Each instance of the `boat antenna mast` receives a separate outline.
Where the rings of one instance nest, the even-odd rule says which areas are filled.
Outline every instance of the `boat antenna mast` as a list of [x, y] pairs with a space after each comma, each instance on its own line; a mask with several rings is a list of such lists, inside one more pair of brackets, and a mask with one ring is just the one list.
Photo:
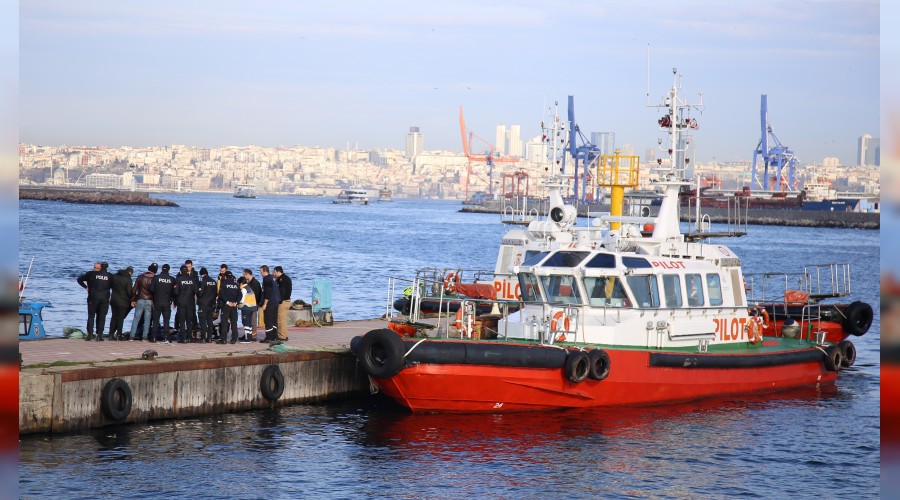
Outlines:
[[666, 239], [680, 235], [679, 222], [679, 191], [681, 186], [692, 185], [686, 179], [691, 158], [687, 155], [691, 141], [689, 131], [700, 129], [697, 120], [688, 116], [691, 109], [701, 110], [703, 106], [702, 93], [699, 93], [700, 101], [695, 104], [687, 103], [679, 95], [682, 86], [677, 68], [672, 68], [673, 84], [662, 104], [648, 106], [664, 109], [665, 113], [658, 121], [658, 125], [668, 133], [667, 145], [660, 137], [658, 141], [660, 149], [668, 153], [669, 159], [668, 164], [664, 166], [662, 157], [657, 159], [657, 166], [650, 171], [658, 175], [657, 183], [665, 188], [665, 194], [659, 212], [653, 235], [654, 238]]

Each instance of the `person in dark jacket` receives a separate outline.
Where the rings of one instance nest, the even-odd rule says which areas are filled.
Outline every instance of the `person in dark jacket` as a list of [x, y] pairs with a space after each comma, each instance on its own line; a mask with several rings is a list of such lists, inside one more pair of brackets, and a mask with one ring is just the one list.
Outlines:
[[84, 340], [92, 340], [94, 336], [95, 318], [96, 320], [97, 341], [103, 341], [103, 332], [110, 301], [110, 292], [112, 284], [112, 276], [107, 270], [109, 265], [105, 262], [101, 262], [99, 271], [90, 271], [79, 277], [76, 282], [88, 291], [88, 306], [87, 335]]
[[[138, 277], [133, 287], [131, 304], [135, 309], [135, 313], [133, 318], [129, 340], [133, 339], [141, 341], [145, 338], [150, 338], [149, 332], [153, 314], [153, 297], [151, 287], [157, 271], [158, 267], [156, 263], [151, 263], [148, 267], [147, 271]], [[137, 336], [138, 325], [142, 325], [141, 335]]]
[[174, 291], [177, 308], [176, 317], [176, 323], [179, 334], [179, 343], [185, 343], [192, 337], [192, 333], [196, 327], [195, 319], [196, 315], [196, 299], [198, 291], [198, 283], [191, 275], [186, 265], [182, 265], [180, 269], [175, 281], [175, 287]]
[[[192, 259], [186, 259], [184, 264], [187, 268], [189, 274], [197, 286], [199, 294], [200, 277], [197, 270], [193, 266]], [[199, 329], [199, 325], [197, 312], [196, 307], [193, 312], [193, 325], [192, 338], [197, 338], [198, 342], [201, 339], [197, 336]]]
[[[163, 342], [168, 343], [170, 332], [170, 326], [171, 310], [173, 307], [173, 301], [175, 281], [168, 273], [170, 266], [167, 264], [163, 264], [161, 273], [152, 279], [151, 289], [154, 306], [153, 323], [151, 326], [150, 342], [156, 342], [157, 338], [157, 332], [156, 327], [161, 326], [164, 334]], [[164, 323], [158, 322], [161, 314]]]
[[278, 340], [283, 342], [288, 340], [287, 330], [288, 326], [288, 322], [289, 310], [291, 306], [292, 282], [290, 277], [285, 274], [281, 266], [275, 266], [274, 271], [274, 275], [279, 288], [281, 301], [278, 306], [277, 325]]
[[200, 269], [200, 276], [198, 298], [198, 310], [200, 334], [203, 341], [207, 343], [211, 342], [215, 328], [213, 324], [213, 314], [216, 307], [217, 287], [216, 281], [209, 276], [206, 267]]
[[230, 271], [227, 270], [220, 285], [219, 293], [220, 325], [220, 339], [217, 343], [222, 344], [226, 343], [228, 329], [230, 328], [232, 333], [230, 343], [234, 345], [237, 341], [238, 335], [237, 319], [238, 321], [237, 306], [241, 299], [241, 294], [239, 286], [236, 282], [233, 275]]
[[133, 292], [133, 285], [132, 281], [133, 267], [130, 266], [124, 269], [120, 269], [112, 278], [111, 310], [112, 314], [109, 328], [110, 340], [129, 340], [123, 331], [124, 320], [132, 308], [131, 304], [131, 300]]
[[263, 300], [260, 306], [264, 318], [265, 332], [264, 342], [273, 342], [277, 341], [277, 322], [278, 306], [281, 302], [280, 295], [280, 290], [273, 276], [269, 272], [269, 268], [266, 264], [260, 267], [261, 276], [263, 277]]

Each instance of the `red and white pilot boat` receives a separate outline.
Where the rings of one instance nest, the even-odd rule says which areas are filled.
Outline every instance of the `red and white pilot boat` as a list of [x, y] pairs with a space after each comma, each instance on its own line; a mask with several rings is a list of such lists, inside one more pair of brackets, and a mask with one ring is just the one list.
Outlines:
[[[680, 187], [689, 184], [683, 180], [686, 133], [697, 127], [688, 113], [695, 107], [680, 100], [677, 71], [673, 71], [673, 85], [662, 108], [667, 113], [670, 161], [653, 169], [664, 197], [656, 218], [621, 216], [621, 188], [636, 185], [638, 158], [605, 154], [598, 159], [595, 179], [612, 187], [613, 213], [586, 227], [576, 227], [576, 209], [564, 203], [560, 193], [566, 179], [554, 176], [548, 184], [550, 203], [547, 220], [536, 220], [505, 235], [500, 251], [522, 295], [518, 310], [510, 310], [502, 300], [463, 299], [455, 316], [449, 315], [430, 325], [418, 322], [418, 292], [436, 283], [413, 281], [410, 320], [400, 328], [374, 330], [352, 340], [351, 349], [376, 388], [413, 411], [500, 412], [600, 406], [664, 404], [717, 396], [833, 385], [840, 370], [855, 360], [854, 344], [820, 328], [821, 322], [809, 321], [794, 329], [779, 312], [753, 302], [739, 257], [728, 247], [681, 234], [678, 216]], [[487, 315], [478, 311], [485, 305], [500, 305]]]

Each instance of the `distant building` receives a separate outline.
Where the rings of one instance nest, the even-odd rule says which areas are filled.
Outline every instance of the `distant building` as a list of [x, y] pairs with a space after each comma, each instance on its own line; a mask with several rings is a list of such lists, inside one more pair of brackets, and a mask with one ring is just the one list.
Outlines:
[[85, 187], [91, 188], [108, 189], [112, 189], [121, 187], [122, 177], [116, 174], [108, 174], [94, 173], [85, 176]]
[[496, 152], [503, 154], [507, 154], [507, 148], [506, 144], [507, 140], [507, 130], [505, 125], [499, 124], [496, 128], [496, 137], [494, 145]]
[[836, 167], [840, 165], [840, 160], [836, 157], [825, 157], [822, 162], [823, 167]]
[[868, 134], [864, 134], [859, 138], [858, 143], [857, 166], [880, 166], [880, 138], [874, 138]]
[[423, 135], [420, 131], [419, 127], [415, 126], [411, 126], [406, 136], [406, 142], [405, 159], [411, 160], [423, 151], [424, 139]]
[[508, 136], [507, 153], [509, 156], [522, 158], [523, 153], [523, 142], [521, 138], [521, 130], [520, 125], [510, 125]]
[[591, 132], [591, 143], [598, 147], [600, 151], [600, 154], [609, 155], [614, 154], [615, 150], [615, 132]]

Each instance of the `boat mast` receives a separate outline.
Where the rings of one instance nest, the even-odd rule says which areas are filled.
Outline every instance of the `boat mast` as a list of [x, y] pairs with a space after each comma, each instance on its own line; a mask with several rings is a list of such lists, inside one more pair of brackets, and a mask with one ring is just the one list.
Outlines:
[[683, 102], [678, 95], [679, 87], [677, 68], [673, 68], [673, 84], [663, 104], [654, 107], [665, 108], [668, 113], [657, 121], [662, 128], [668, 129], [669, 138], [668, 151], [670, 164], [666, 167], [662, 167], [662, 159], [658, 160], [659, 166], [653, 170], [661, 176], [658, 183], [664, 187], [664, 197], [657, 218], [652, 238], [663, 240], [675, 237], [681, 238], [679, 223], [679, 191], [682, 186], [691, 184], [683, 180], [689, 159], [685, 157], [686, 149], [686, 136], [688, 128], [698, 128], [696, 120], [685, 118], [685, 111], [693, 107], [702, 107], [702, 93], [700, 104], [690, 104]]

